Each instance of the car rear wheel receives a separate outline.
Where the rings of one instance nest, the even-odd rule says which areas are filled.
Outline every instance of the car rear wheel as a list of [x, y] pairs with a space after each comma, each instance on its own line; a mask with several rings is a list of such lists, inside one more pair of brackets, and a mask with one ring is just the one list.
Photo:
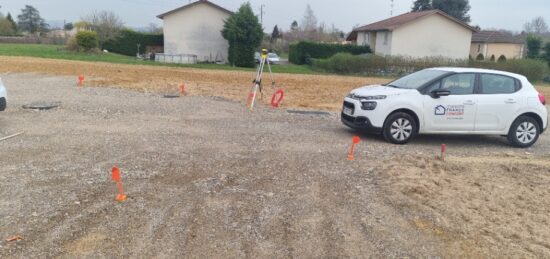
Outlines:
[[398, 112], [390, 115], [387, 119], [384, 126], [383, 133], [384, 138], [389, 142], [396, 144], [406, 144], [416, 136], [417, 130], [417, 126], [415, 121], [413, 117], [406, 113]]
[[515, 120], [511, 127], [508, 135], [508, 139], [511, 144], [517, 147], [526, 148], [531, 146], [536, 143], [539, 137], [540, 131], [540, 127], [537, 121], [530, 117], [526, 116], [522, 116]]

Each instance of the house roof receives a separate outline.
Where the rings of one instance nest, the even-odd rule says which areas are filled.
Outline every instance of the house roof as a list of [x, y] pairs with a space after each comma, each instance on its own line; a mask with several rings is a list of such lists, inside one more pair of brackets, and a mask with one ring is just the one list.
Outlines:
[[199, 0], [192, 3], [175, 9], [162, 14], [157, 16], [158, 18], [163, 19], [164, 19], [164, 17], [174, 13], [191, 7], [196, 5], [203, 4], [207, 4], [213, 7], [229, 14], [232, 15], [235, 13], [231, 11], [222, 7], [207, 0]]
[[510, 33], [508, 33], [500, 31], [481, 31], [479, 32], [475, 32], [472, 37], [472, 42], [475, 43], [503, 43], [522, 44], [523, 42], [521, 39], [516, 37]]
[[391, 31], [399, 27], [422, 18], [436, 14], [441, 15], [451, 20], [464, 27], [473, 31], [477, 31], [476, 29], [461, 21], [449, 15], [442, 11], [438, 10], [427, 10], [429, 11], [412, 12], [399, 15], [394, 17], [370, 24], [356, 28], [352, 32], [347, 39], [349, 41], [355, 41], [357, 38], [357, 33], [360, 32], [385, 31]]

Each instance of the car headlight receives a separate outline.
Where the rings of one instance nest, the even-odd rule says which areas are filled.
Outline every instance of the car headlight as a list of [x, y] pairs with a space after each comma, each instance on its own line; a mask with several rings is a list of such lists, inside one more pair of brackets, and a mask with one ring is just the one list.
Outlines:
[[377, 105], [377, 102], [369, 101], [365, 102], [362, 102], [362, 107], [360, 107], [364, 110], [371, 110], [371, 111], [376, 109]]
[[376, 96], [367, 96], [361, 99], [370, 100], [382, 100], [387, 98], [387, 96], [385, 95], [380, 95]]

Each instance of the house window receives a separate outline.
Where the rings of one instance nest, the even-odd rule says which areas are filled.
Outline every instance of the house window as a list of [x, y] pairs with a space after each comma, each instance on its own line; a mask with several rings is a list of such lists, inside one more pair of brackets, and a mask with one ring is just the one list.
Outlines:
[[384, 34], [384, 45], [388, 45], [389, 35], [388, 31], [387, 33], [386, 31]]
[[478, 48], [477, 52], [480, 53], [481, 51], [481, 44], [478, 44]]
[[368, 37], [368, 33], [366, 33], [368, 32], [364, 33], [364, 39], [363, 44], [364, 46], [368, 45], [368, 39], [369, 41]]

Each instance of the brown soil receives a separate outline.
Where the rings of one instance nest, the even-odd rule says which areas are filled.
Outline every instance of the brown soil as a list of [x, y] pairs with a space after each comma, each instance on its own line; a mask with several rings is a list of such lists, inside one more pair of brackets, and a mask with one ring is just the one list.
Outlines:
[[[50, 74], [75, 76], [75, 85], [78, 80], [77, 75], [83, 75], [87, 78], [86, 85], [99, 86], [113, 86], [145, 92], [179, 93], [179, 84], [183, 81], [186, 85], [186, 91], [189, 95], [206, 96], [218, 96], [237, 101], [246, 101], [247, 94], [250, 90], [255, 73], [238, 71], [208, 70], [202, 69], [147, 66], [57, 60], [23, 57], [1, 57], [0, 68], [0, 73], [12, 72], [19, 73], [33, 72]], [[388, 79], [377, 78], [313, 75], [274, 74], [275, 80], [279, 86], [285, 90], [284, 107], [317, 109], [334, 111], [340, 109], [343, 97], [351, 90], [360, 86], [388, 82]], [[275, 89], [266, 84], [263, 102], [268, 104]]]

